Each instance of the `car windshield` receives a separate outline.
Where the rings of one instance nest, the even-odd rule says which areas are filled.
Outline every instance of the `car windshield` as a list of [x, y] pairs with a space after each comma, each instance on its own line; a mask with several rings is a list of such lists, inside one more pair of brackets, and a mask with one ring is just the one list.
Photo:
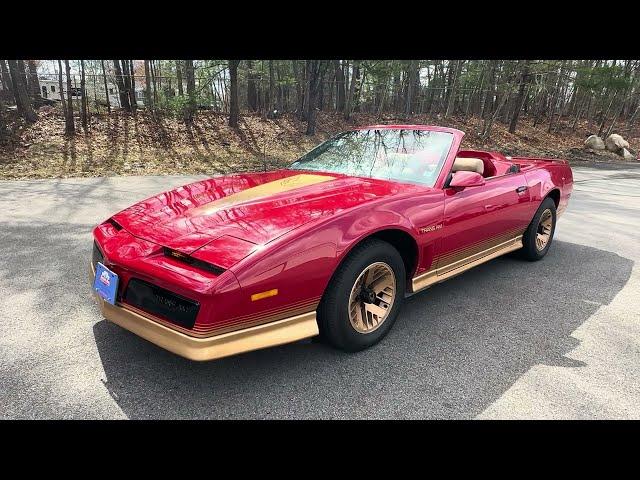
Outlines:
[[453, 135], [449, 133], [426, 130], [398, 129], [381, 129], [379, 130], [356, 130], [342, 133], [324, 142], [303, 156], [291, 165], [290, 169], [313, 170], [423, 184], [433, 187], [453, 141]]

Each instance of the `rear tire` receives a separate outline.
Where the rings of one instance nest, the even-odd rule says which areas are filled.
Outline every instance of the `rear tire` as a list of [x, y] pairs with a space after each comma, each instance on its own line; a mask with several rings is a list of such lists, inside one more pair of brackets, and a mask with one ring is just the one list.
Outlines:
[[543, 258], [547, 253], [551, 245], [555, 231], [556, 219], [556, 208], [555, 203], [552, 199], [547, 197], [543, 201], [533, 218], [523, 236], [523, 247], [521, 251], [521, 256], [530, 261], [537, 261]]
[[392, 327], [404, 300], [406, 281], [405, 267], [402, 258], [396, 249], [388, 243], [377, 239], [368, 239], [357, 246], [341, 264], [328, 285], [318, 310], [318, 321], [321, 337], [334, 347], [344, 351], [354, 352], [370, 347], [382, 339]]

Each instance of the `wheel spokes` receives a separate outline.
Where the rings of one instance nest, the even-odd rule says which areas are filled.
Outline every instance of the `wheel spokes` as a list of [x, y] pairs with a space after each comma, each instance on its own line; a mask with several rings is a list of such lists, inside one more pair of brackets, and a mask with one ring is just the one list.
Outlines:
[[355, 330], [361, 333], [368, 333], [378, 328], [386, 319], [393, 305], [396, 291], [395, 276], [392, 269], [386, 264], [382, 262], [377, 262], [366, 268], [359, 276], [353, 286], [349, 300], [349, 315], [350, 321]]
[[546, 209], [542, 214], [537, 228], [536, 237], [535, 241], [538, 251], [542, 251], [546, 247], [550, 240], [553, 223], [553, 217], [550, 209]]

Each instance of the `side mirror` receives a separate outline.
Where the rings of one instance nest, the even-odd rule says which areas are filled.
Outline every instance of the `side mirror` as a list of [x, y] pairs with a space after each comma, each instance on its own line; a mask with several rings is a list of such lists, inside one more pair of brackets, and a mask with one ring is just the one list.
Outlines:
[[481, 186], [485, 184], [485, 180], [483, 176], [477, 172], [465, 171], [458, 171], [453, 174], [453, 177], [449, 184], [449, 187], [459, 189], [467, 188], [468, 187]]

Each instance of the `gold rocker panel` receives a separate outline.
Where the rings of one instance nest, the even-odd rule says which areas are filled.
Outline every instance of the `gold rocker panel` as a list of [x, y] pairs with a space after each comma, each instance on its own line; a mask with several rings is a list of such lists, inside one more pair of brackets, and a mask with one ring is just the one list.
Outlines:
[[479, 252], [465, 258], [436, 269], [431, 270], [417, 276], [412, 279], [412, 291], [416, 292], [460, 274], [476, 266], [495, 258], [519, 249], [523, 247], [522, 239], [522, 235], [521, 235]]

